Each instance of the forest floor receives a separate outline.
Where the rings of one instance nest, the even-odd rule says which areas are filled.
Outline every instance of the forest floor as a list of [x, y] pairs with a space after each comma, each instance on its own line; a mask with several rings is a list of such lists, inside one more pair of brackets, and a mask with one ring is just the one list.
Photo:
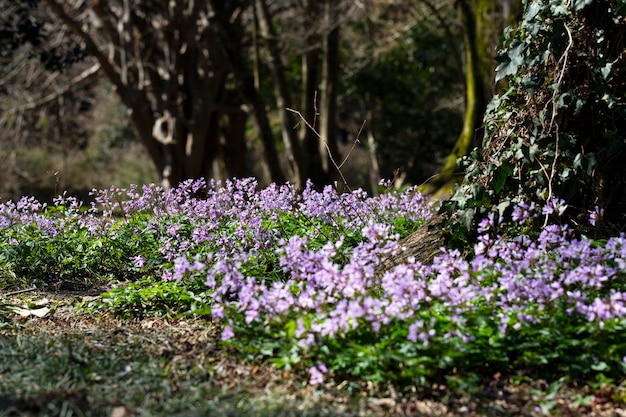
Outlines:
[[30, 305], [23, 313], [29, 316], [14, 316], [9, 324], [0, 327], [0, 416], [95, 416], [116, 417], [139, 416], [488, 416], [560, 415], [565, 416], [626, 416], [626, 410], [615, 407], [612, 390], [533, 381], [514, 383], [497, 375], [487, 384], [463, 393], [452, 393], [442, 386], [434, 386], [429, 390], [397, 392], [392, 386], [382, 388], [362, 383], [330, 380], [326, 385], [313, 387], [307, 384], [306, 376], [241, 359], [241, 355], [233, 355], [219, 347], [217, 328], [209, 322], [191, 317], [173, 320], [155, 317], [122, 321], [108, 315], [99, 315], [79, 309], [80, 303], [93, 299], [97, 294], [30, 292], [13, 297], [12, 305]]

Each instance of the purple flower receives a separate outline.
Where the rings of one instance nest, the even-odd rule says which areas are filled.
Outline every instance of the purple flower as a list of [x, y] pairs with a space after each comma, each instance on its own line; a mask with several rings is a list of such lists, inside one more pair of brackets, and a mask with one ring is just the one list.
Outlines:
[[324, 383], [324, 375], [328, 373], [327, 367], [322, 363], [320, 362], [316, 365], [311, 367], [309, 370], [310, 377], [309, 382], [310, 385], [318, 385]]
[[130, 258], [134, 263], [136, 267], [140, 269], [144, 267], [145, 265], [145, 259], [140, 255], [136, 255], [138, 256], [130, 257]]
[[589, 218], [589, 222], [592, 226], [596, 226], [599, 220], [603, 217], [604, 213], [604, 209], [596, 205], [593, 210], [590, 214]]
[[230, 325], [229, 325], [225, 327], [224, 328], [222, 332], [221, 339], [223, 341], [227, 341], [231, 339], [235, 336], [233, 331]]
[[418, 331], [424, 328], [424, 321], [422, 320], [418, 320], [410, 325], [408, 331], [407, 339], [412, 342], [416, 343], [418, 339]]

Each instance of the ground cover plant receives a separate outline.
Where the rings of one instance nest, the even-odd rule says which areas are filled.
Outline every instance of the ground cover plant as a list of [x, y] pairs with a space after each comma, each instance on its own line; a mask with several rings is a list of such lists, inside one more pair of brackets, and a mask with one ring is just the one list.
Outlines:
[[[94, 191], [94, 203], [87, 207], [72, 197], [59, 196], [51, 207], [29, 198], [0, 205], [0, 267], [4, 293], [34, 284], [59, 290], [108, 285], [101, 297], [81, 306], [92, 314], [111, 313], [124, 320], [160, 316], [167, 321], [193, 316], [210, 323], [216, 344], [222, 353], [249, 363], [268, 364], [313, 387], [339, 383], [347, 389], [366, 383], [403, 392], [443, 385], [452, 393], [477, 393], [486, 382], [501, 378], [519, 383], [535, 380], [609, 387], [613, 402], [622, 403], [626, 363], [626, 291], [625, 284], [626, 252], [624, 235], [597, 241], [575, 234], [565, 225], [557, 224], [565, 203], [553, 199], [545, 208], [521, 201], [501, 216], [492, 213], [479, 224], [477, 244], [462, 250], [442, 248], [428, 265], [410, 260], [382, 271], [377, 266], [403, 249], [402, 238], [421, 226], [437, 209], [413, 189], [372, 198], [360, 191], [338, 194], [332, 186], [316, 192], [310, 185], [300, 194], [290, 185], [274, 185], [259, 191], [253, 179], [219, 182], [189, 181], [169, 191], [153, 186]], [[591, 223], [602, 222], [602, 211], [589, 213]], [[538, 234], [532, 226], [538, 218], [547, 223]]]

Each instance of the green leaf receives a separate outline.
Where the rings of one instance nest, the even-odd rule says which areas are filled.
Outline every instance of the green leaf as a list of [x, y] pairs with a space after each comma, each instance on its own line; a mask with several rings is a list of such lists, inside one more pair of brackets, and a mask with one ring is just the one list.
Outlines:
[[528, 22], [534, 19], [537, 14], [541, 11], [542, 7], [540, 3], [540, 2], [535, 0], [529, 5], [524, 18], [525, 22]]
[[473, 222], [474, 214], [474, 210], [467, 208], [469, 209], [461, 210], [458, 213], [459, 219], [460, 221], [467, 230], [471, 230], [471, 227]]
[[496, 207], [500, 216], [503, 216], [505, 211], [511, 204], [510, 200], [509, 199], [505, 199], [499, 203]]
[[589, 5], [593, 3], [593, 0], [574, 0], [572, 5], [573, 7], [574, 12], [577, 12], [581, 10]]
[[607, 63], [605, 66], [600, 69], [603, 79], [607, 79], [611, 73], [611, 71], [613, 64], [611, 63]]
[[600, 361], [596, 363], [595, 362], [592, 366], [591, 364], [591, 369], [595, 371], [601, 372], [610, 370], [610, 366], [605, 362], [604, 361]]
[[511, 48], [505, 55], [501, 55], [499, 58], [502, 62], [496, 69], [496, 82], [507, 76], [512, 75], [517, 73], [518, 69], [524, 62], [523, 56], [522, 56], [525, 44], [517, 40], [513, 40], [511, 43]]
[[515, 155], [518, 160], [524, 159], [527, 163], [532, 162], [540, 149], [538, 144], [534, 143], [529, 146], [521, 145], [521, 147], [517, 150]]
[[498, 193], [503, 190], [506, 183], [507, 178], [512, 174], [513, 170], [511, 166], [505, 162], [496, 169], [493, 175], [493, 187], [495, 192]]
[[580, 170], [584, 172], [588, 176], [592, 176], [595, 169], [597, 165], [597, 159], [594, 153], [582, 154], [578, 153], [575, 158], [573, 164], [574, 169]]
[[560, 4], [555, 4], [551, 5], [551, 10], [554, 15], [559, 16], [565, 16], [569, 14], [567, 3], [565, 0], [564, 0], [559, 3]]

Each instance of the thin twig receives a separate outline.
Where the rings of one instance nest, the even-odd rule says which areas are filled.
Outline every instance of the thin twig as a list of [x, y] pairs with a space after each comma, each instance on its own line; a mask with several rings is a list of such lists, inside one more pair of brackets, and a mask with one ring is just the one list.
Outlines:
[[364, 120], [359, 130], [356, 138], [352, 145], [351, 149], [349, 151], [344, 159], [341, 163], [338, 168], [339, 170], [346, 163], [357, 144], [358, 143], [360, 143], [360, 136], [366, 123], [366, 120]]
[[[549, 127], [549, 131], [551, 130], [555, 120], [556, 114], [558, 110], [557, 105], [557, 95], [560, 89], [560, 86], [562, 82], [567, 65], [569, 51], [573, 44], [573, 40], [571, 32], [567, 25], [564, 26], [568, 35], [569, 41], [562, 57], [563, 63], [552, 99], [553, 105], [553, 109]], [[550, 175], [548, 178], [548, 197], [547, 201], [551, 201], [553, 194], [552, 182], [556, 172], [556, 167], [559, 154], [559, 144], [560, 140], [559, 129], [559, 124], [556, 122], [555, 135], [556, 139], [555, 152]], [[543, 227], [547, 226], [549, 218], [549, 214], [546, 214], [544, 221]]]
[[290, 108], [286, 108], [286, 110], [298, 115], [302, 122], [314, 132], [318, 138], [321, 138], [320, 134], [316, 131], [314, 127], [307, 121], [299, 111]]
[[6, 297], [20, 294], [28, 292], [36, 291], [37, 290], [36, 286], [33, 286], [33, 287], [26, 289], [18, 290], [3, 294], [4, 297]]
[[[348, 184], [348, 183], [339, 166], [335, 161], [329, 146], [326, 140], [323, 140], [325, 146], [331, 162], [338, 172], [343, 182], [347, 189], [351, 192], [353, 191]], [[304, 122], [306, 126], [310, 128], [320, 140], [322, 140], [321, 135], [311, 125], [304, 117], [301, 112], [290, 108], [286, 108], [286, 110], [291, 112], [295, 114]]]

